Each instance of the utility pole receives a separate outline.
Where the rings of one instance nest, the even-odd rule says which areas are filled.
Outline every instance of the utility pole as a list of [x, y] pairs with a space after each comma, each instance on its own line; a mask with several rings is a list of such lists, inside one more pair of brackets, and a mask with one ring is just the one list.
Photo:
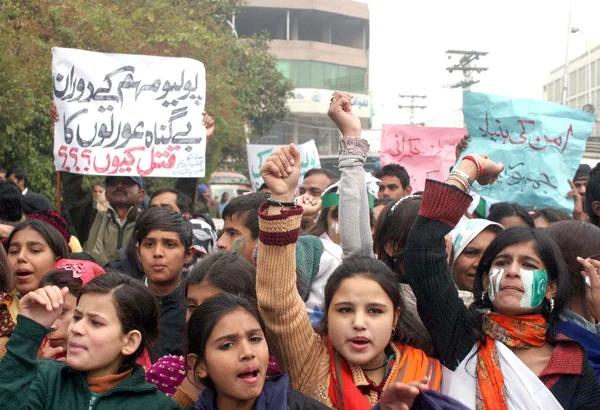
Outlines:
[[480, 56], [486, 56], [489, 52], [450, 50], [445, 52], [448, 54], [448, 59], [451, 59], [453, 55], [457, 55], [461, 56], [459, 62], [451, 67], [445, 69], [451, 73], [454, 71], [462, 71], [463, 75], [463, 80], [450, 86], [450, 88], [461, 88], [464, 90], [470, 90], [471, 86], [479, 82], [479, 81], [473, 79], [473, 73], [475, 72], [480, 73], [489, 69], [486, 67], [478, 67], [472, 64], [475, 60], [479, 60]]
[[406, 98], [410, 98], [410, 105], [398, 105], [398, 108], [402, 109], [406, 108], [410, 109], [410, 123], [414, 125], [414, 113], [415, 109], [424, 109], [428, 106], [424, 105], [415, 105], [415, 100], [418, 99], [425, 99], [428, 97], [425, 95], [400, 95], [398, 96], [402, 99]]

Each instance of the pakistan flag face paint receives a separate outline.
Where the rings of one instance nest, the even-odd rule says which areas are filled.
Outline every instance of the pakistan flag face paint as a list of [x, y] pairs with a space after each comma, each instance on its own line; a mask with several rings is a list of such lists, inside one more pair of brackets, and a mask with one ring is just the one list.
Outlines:
[[520, 272], [524, 288], [524, 295], [521, 301], [520, 306], [524, 308], [536, 308], [543, 302], [547, 287], [547, 272], [544, 270], [525, 270], [521, 268]]
[[[535, 308], [541, 305], [544, 299], [547, 288], [547, 272], [544, 270], [527, 270], [520, 268], [520, 274], [524, 290], [524, 294], [520, 303], [520, 307], [525, 308]], [[505, 273], [504, 269], [497, 268], [492, 270], [489, 276], [489, 282], [488, 291], [490, 300], [493, 302], [499, 291], [500, 285]]]

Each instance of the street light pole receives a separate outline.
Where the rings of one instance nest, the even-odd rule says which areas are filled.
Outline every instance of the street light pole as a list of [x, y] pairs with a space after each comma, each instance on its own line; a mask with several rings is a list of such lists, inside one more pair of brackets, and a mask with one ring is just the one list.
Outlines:
[[564, 70], [563, 81], [562, 104], [567, 106], [567, 88], [568, 74], [569, 52], [569, 45], [571, 30], [571, 15], [573, 0], [570, 0], [569, 9], [568, 25], [567, 36], [566, 50]]
[[570, 31], [572, 33], [580, 33], [584, 35], [587, 58], [587, 80], [588, 84], [587, 93], [587, 103], [591, 105], [592, 103], [592, 86], [591, 63], [591, 49], [588, 47], [587, 34], [583, 31], [576, 27], [572, 27]]

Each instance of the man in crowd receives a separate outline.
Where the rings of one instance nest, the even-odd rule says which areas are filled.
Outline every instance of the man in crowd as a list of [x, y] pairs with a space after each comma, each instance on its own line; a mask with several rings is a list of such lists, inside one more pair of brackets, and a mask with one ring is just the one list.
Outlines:
[[267, 193], [261, 192], [257, 192], [233, 198], [223, 210], [224, 227], [222, 236], [218, 240], [217, 245], [220, 250], [236, 253], [253, 263], [253, 255], [254, 249], [258, 243], [259, 230], [258, 219], [258, 208], [271, 196]]
[[105, 186], [99, 183], [96, 183], [92, 185], [93, 198], [95, 202], [95, 207], [100, 211], [106, 211], [109, 205], [105, 195]]
[[150, 200], [150, 207], [159, 207], [166, 208], [179, 213], [191, 222], [193, 230], [193, 236], [192, 251], [194, 258], [191, 263], [192, 266], [198, 259], [203, 258], [214, 250], [216, 246], [217, 238], [216, 232], [208, 223], [203, 220], [192, 218], [191, 211], [192, 202], [190, 198], [177, 189], [169, 188], [165, 188], [155, 191]]
[[381, 169], [377, 174], [377, 178], [381, 181], [379, 185], [379, 199], [390, 198], [402, 198], [412, 193], [412, 188], [410, 185], [410, 177], [405, 168], [398, 164], [388, 164]]
[[6, 171], [7, 173], [6, 169], [0, 167], [0, 181], [6, 181]]
[[29, 187], [29, 180], [26, 171], [22, 168], [11, 168], [7, 174], [7, 180], [12, 181], [20, 190], [23, 196], [24, 211], [27, 213], [34, 213], [34, 212], [53, 208], [50, 202], [43, 194], [34, 193]]
[[107, 211], [100, 211], [96, 209], [92, 190], [88, 184], [84, 182], [83, 175], [62, 172], [63, 186], [63, 197], [80, 240], [84, 244], [83, 249], [94, 257], [99, 264], [104, 264], [112, 260], [119, 259], [119, 252], [127, 243], [132, 235], [135, 222], [140, 211], [140, 204], [145, 195], [141, 176], [110, 176], [105, 178], [106, 188], [106, 198], [109, 204]]
[[590, 171], [587, 181], [585, 202], [586, 206], [586, 210], [591, 222], [600, 228], [600, 162]]
[[[326, 169], [318, 168], [313, 168], [306, 172], [299, 191], [300, 195], [303, 195], [307, 193], [316, 199], [320, 199], [322, 194], [330, 185], [335, 184], [338, 180], [337, 176], [332, 172]], [[303, 215], [301, 225], [302, 229], [306, 229], [311, 223], [313, 223], [318, 213], [314, 215]]]

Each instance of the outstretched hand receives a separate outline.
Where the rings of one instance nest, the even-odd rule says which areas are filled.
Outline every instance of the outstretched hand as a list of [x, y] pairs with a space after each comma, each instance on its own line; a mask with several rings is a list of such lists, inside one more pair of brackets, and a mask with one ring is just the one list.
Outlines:
[[393, 383], [386, 388], [381, 395], [380, 402], [381, 410], [410, 410], [412, 407], [417, 396], [422, 392], [427, 392], [429, 389], [428, 383], [429, 379], [425, 377], [419, 381], [412, 382], [409, 384], [398, 382]]
[[205, 112], [203, 112], [203, 124], [206, 128], [206, 135], [207, 143], [209, 142], [215, 130], [215, 122], [213, 118]]
[[476, 180], [481, 185], [493, 184], [497, 180], [499, 175], [504, 169], [504, 165], [501, 163], [496, 163], [488, 158], [488, 156], [484, 154], [470, 154], [480, 165], [481, 174], [478, 177], [478, 170], [476, 164], [471, 160], [463, 158], [457, 168], [468, 174], [472, 180]]
[[47, 328], [51, 327], [52, 325], [62, 312], [62, 308], [66, 296], [69, 291], [67, 287], [60, 289], [56, 286], [47, 286], [30, 292], [21, 298], [19, 305], [19, 313], [24, 316], [34, 321]]
[[300, 177], [300, 169], [301, 165], [300, 156], [300, 150], [293, 144], [285, 145], [273, 153], [261, 168], [260, 173], [271, 192], [271, 199], [282, 202], [289, 202], [293, 200], [298, 182]]

